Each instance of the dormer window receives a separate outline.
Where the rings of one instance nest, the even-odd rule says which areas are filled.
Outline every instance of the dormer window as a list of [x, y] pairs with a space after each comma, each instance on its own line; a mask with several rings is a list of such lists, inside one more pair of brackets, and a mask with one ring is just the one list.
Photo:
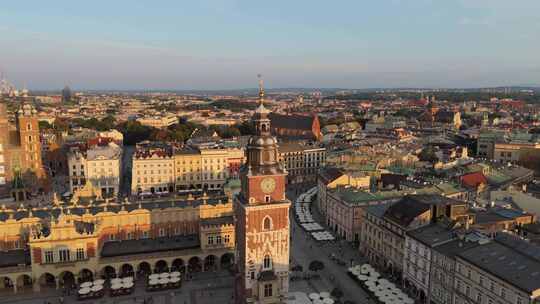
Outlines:
[[264, 197], [266, 203], [269, 203], [271, 201], [271, 197], [269, 195], [265, 195], [265, 199]]

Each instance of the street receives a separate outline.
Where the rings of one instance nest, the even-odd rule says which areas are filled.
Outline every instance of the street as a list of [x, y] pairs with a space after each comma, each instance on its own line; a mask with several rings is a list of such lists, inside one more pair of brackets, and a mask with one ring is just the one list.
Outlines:
[[[291, 254], [292, 266], [297, 265], [301, 265], [306, 272], [310, 262], [316, 260], [323, 262], [325, 266], [323, 270], [319, 272], [321, 279], [311, 279], [308, 284], [313, 288], [315, 292], [326, 291], [331, 292], [333, 288], [338, 287], [343, 291], [344, 295], [342, 301], [349, 300], [355, 303], [369, 303], [368, 296], [362, 288], [347, 275], [347, 269], [350, 265], [351, 258], [354, 264], [364, 263], [365, 261], [360, 255], [358, 251], [345, 241], [336, 241], [335, 243], [325, 242], [317, 242], [297, 223], [294, 217], [294, 211], [291, 207], [291, 233], [292, 237], [291, 246]], [[342, 267], [330, 259], [330, 254], [334, 254], [347, 263]], [[293, 203], [296, 198], [295, 191], [289, 190], [287, 193], [288, 197]], [[323, 226], [325, 226], [319, 215], [315, 211], [313, 207], [314, 218]]]

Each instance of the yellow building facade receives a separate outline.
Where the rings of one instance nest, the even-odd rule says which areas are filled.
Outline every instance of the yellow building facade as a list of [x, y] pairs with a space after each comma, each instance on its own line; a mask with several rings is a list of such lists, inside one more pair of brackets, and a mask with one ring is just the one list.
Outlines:
[[15, 209], [1, 208], [0, 213], [0, 229], [3, 233], [3, 239], [0, 243], [0, 288], [9, 289], [17, 292], [23, 289], [41, 290], [45, 288], [61, 288], [70, 287], [82, 282], [98, 278], [133, 276], [141, 278], [150, 273], [174, 269], [185, 274], [202, 271], [209, 271], [230, 267], [234, 262], [234, 224], [232, 216], [232, 202], [226, 197], [209, 197], [205, 195], [194, 197], [190, 195], [182, 200], [159, 200], [114, 202], [110, 201], [91, 202], [87, 204], [55, 202], [49, 207], [26, 209], [22, 207]]

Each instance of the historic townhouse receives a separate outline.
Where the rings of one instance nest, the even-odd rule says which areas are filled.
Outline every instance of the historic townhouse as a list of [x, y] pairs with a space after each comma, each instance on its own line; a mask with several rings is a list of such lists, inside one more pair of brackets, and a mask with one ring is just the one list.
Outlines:
[[540, 248], [508, 234], [501, 234], [491, 241], [486, 241], [475, 247], [457, 254], [454, 287], [454, 304], [472, 303], [485, 304], [531, 304], [540, 302]]
[[102, 197], [114, 197], [118, 195], [121, 181], [122, 169], [122, 148], [114, 142], [109, 142], [106, 146], [98, 145], [82, 150], [77, 146], [72, 148], [68, 154], [68, 164], [70, 187], [71, 192], [74, 193], [80, 190], [90, 192], [88, 195], [96, 195]]

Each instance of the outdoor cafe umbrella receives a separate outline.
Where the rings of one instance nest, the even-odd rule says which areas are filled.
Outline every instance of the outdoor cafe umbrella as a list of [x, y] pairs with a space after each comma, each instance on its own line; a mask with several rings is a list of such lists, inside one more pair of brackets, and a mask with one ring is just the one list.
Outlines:
[[324, 302], [319, 298], [315, 299], [313, 299], [312, 302], [314, 304], [324, 304]]
[[111, 287], [112, 290], [117, 290], [123, 288], [123, 284], [121, 283], [114, 283], [116, 284], [112, 284]]
[[173, 271], [175, 272], [171, 272], [170, 275], [172, 277], [177, 277], [181, 276], [181, 273], [177, 271]]
[[155, 285], [160, 284], [160, 283], [158, 279], [151, 279], [153, 280], [149, 280], [148, 284], [151, 285]]
[[130, 288], [134, 286], [134, 285], [133, 281], [129, 281], [131, 282], [125, 282], [121, 285], [123, 285], [123, 288]]
[[161, 278], [158, 280], [159, 284], [167, 284], [169, 281], [169, 279], [167, 278]]
[[323, 298], [328, 298], [330, 297], [330, 293], [328, 292], [320, 292], [320, 297]]
[[118, 278], [115, 278], [110, 280], [111, 285], [115, 285], [120, 284], [122, 283], [122, 279]]
[[96, 280], [92, 283], [95, 285], [103, 285], [105, 281], [106, 280], [100, 279]]
[[175, 277], [171, 277], [169, 280], [169, 282], [174, 283], [176, 283], [180, 281], [180, 277], [174, 276]]
[[159, 277], [160, 279], [167, 278], [171, 275], [170, 274], [166, 272], [162, 273], [159, 275]]
[[364, 275], [357, 275], [358, 280], [365, 281], [369, 278], [368, 277]]
[[82, 288], [77, 292], [81, 295], [85, 295], [91, 292], [91, 289], [89, 287], [86, 287]]
[[88, 288], [92, 286], [94, 284], [91, 282], [85, 282], [81, 284], [80, 287], [83, 288]]
[[126, 277], [122, 279], [122, 283], [124, 284], [129, 282], [133, 282], [133, 277]]
[[372, 286], [376, 286], [376, 283], [373, 281], [368, 280], [364, 282], [365, 285], [369, 287]]
[[149, 280], [159, 279], [160, 275], [159, 277], [159, 274], [152, 274], [148, 276]]
[[103, 285], [94, 285], [93, 287], [92, 285], [91, 291], [93, 292], [97, 292], [103, 289]]
[[328, 297], [327, 297], [325, 298], [324, 298], [322, 302], [325, 304], [334, 304], [334, 300]]
[[318, 299], [320, 299], [320, 295], [317, 293], [311, 293], [310, 295], [309, 293], [309, 298], [313, 300]]

